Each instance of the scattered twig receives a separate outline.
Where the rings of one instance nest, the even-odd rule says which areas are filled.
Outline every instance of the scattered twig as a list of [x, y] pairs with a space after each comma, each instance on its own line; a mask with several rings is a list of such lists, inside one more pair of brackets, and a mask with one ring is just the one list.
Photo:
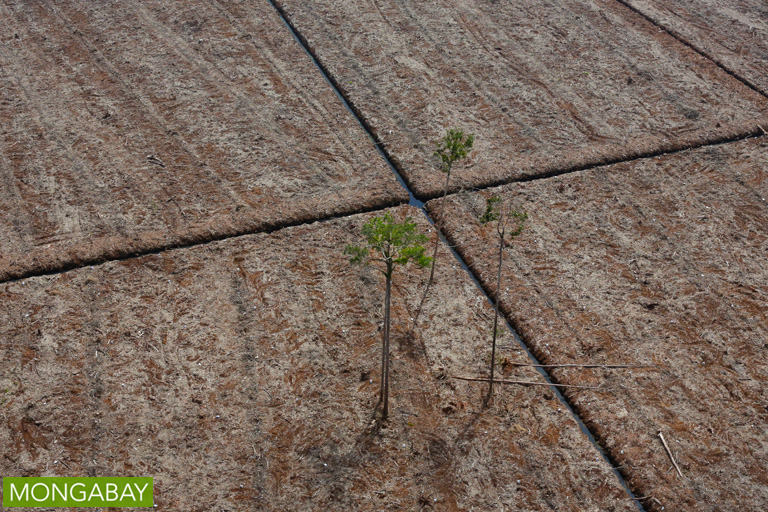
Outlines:
[[[592, 386], [570, 385], [553, 383], [509, 380], [494, 379], [493, 383], [507, 384], [528, 385], [551, 386], [585, 389], [599, 389], [599, 386]], [[451, 377], [460, 380], [469, 381], [484, 382], [488, 383], [491, 380], [487, 378], [475, 378], [456, 376]]]
[[165, 167], [165, 163], [159, 158], [154, 155], [150, 155], [146, 157], [147, 161], [152, 164], [157, 165], [164, 168]]
[[763, 133], [763, 135], [768, 135], [768, 131], [765, 130], [761, 125], [757, 125], [757, 126]]
[[176, 200], [176, 195], [175, 195], [168, 197], [165, 202], [171, 202], [171, 201], [176, 205], [180, 212], [183, 217], [187, 217], [184, 211]]
[[663, 434], [659, 430], [658, 435], [662, 442], [665, 449], [676, 470], [680, 477], [684, 477], [678, 465], [675, 460], [671, 451], [665, 440]]
[[508, 365], [518, 367], [556, 368], [572, 367], [587, 368], [656, 368], [656, 365], [642, 365], [620, 364], [545, 364], [539, 364], [525, 363], [509, 362]]

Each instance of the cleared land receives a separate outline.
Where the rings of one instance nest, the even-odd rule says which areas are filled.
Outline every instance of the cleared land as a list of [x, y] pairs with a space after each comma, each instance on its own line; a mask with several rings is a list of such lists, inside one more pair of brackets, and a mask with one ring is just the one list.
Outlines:
[[292, 37], [271, 6], [265, 2], [243, 7], [200, 0], [192, 2], [2, 2], [0, 14], [4, 26], [0, 53], [0, 280], [138, 252], [208, 240], [408, 201], [407, 196], [360, 127]]
[[450, 127], [460, 127], [477, 134], [477, 150], [470, 167], [455, 174], [455, 188], [504, 183], [510, 179], [599, 164], [756, 132], [768, 119], [768, 100], [615, 0], [506, 2], [451, 0], [430, 1], [386, 0], [371, 2], [367, 0], [280, 0], [276, 1], [395, 160], [418, 196], [434, 197], [443, 187], [443, 179], [431, 158], [434, 142]]
[[[398, 272], [395, 288], [391, 420], [378, 432], [371, 420], [377, 397], [384, 281], [376, 270], [351, 267], [341, 252], [346, 243], [359, 242], [366, 211], [407, 201], [408, 195], [268, 2], [188, 1], [103, 2], [0, 1], [0, 273], [0, 476], [153, 475], [158, 508], [169, 510], [633, 510], [629, 495], [549, 387], [498, 386], [494, 401], [483, 407], [486, 384], [454, 380], [452, 376], [487, 376], [493, 312], [455, 261], [444, 256], [414, 338], [405, 333], [421, 297], [428, 270]], [[601, 387], [566, 393], [648, 510], [763, 510], [768, 502], [768, 310], [768, 178], [768, 136], [452, 196], [445, 228], [487, 290], [495, 290], [495, 237], [475, 220], [489, 194], [498, 192], [531, 215], [528, 231], [507, 252], [501, 306], [544, 363], [654, 364], [646, 369], [555, 369], [550, 372], [560, 383]], [[476, 152], [454, 172], [454, 188], [490, 185], [755, 134], [768, 127], [768, 99], [628, 7], [612, 0], [506, 2], [455, 0], [275, 0], [422, 198], [434, 197], [444, 181], [431, 154], [446, 128], [459, 127], [477, 134]], [[765, 8], [755, 2], [625, 0], [765, 93]], [[501, 338], [499, 377], [543, 382], [534, 370], [513, 365], [526, 357], [508, 333]], [[663, 432], [684, 475], [677, 477], [657, 433]], [[401, 207], [391, 210], [429, 227], [419, 210]], [[86, 266], [154, 250], [158, 253]]]
[[[599, 391], [567, 391], [579, 414], [620, 466], [636, 495], [648, 497], [644, 503], [650, 510], [762, 510], [768, 502], [768, 431], [768, 309], [768, 270], [764, 262], [768, 249], [768, 142], [762, 138], [580, 172], [555, 178], [451, 197], [444, 217], [449, 238], [489, 290], [496, 290], [496, 232], [476, 220], [491, 192], [500, 193], [505, 201], [529, 213], [529, 229], [507, 250], [501, 298], [503, 309], [538, 357], [546, 363], [621, 363], [658, 365], [654, 371], [552, 370], [560, 383], [605, 386]], [[678, 478], [658, 436], [663, 432], [684, 475]], [[431, 201], [427, 206], [434, 216], [439, 202]]]
[[764, 93], [768, 95], [768, 4], [763, 0], [622, 0], [696, 47], [737, 75], [745, 79]]
[[[404, 328], [418, 303], [428, 270], [398, 272], [393, 294], [394, 323], [391, 422], [376, 435], [367, 431], [378, 395], [381, 311], [384, 283], [376, 269], [352, 267], [338, 255], [345, 244], [359, 241], [359, 229], [369, 214], [177, 250], [0, 286], [0, 312], [2, 413], [0, 475], [146, 475], [155, 477], [155, 497], [160, 510], [485, 510], [504, 509], [576, 511], [633, 510], [633, 505], [610, 469], [547, 387], [499, 387], [491, 407], [482, 408], [485, 385], [459, 382], [445, 377], [456, 374], [483, 374], [487, 363], [492, 311], [464, 271], [449, 263], [441, 266], [417, 341], [405, 341]], [[424, 230], [428, 224], [418, 210], [402, 207], [392, 213], [414, 215]], [[516, 377], [542, 382], [535, 371], [517, 370]], [[428, 359], [421, 356], [420, 341], [425, 342]]]

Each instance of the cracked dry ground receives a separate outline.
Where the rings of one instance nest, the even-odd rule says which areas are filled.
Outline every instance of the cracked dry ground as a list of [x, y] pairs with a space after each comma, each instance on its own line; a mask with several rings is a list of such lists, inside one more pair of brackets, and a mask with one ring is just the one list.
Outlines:
[[[674, 7], [651, 0], [550, 2], [347, 0], [68, 2], [0, 2], [0, 327], [0, 476], [153, 476], [158, 510], [620, 510], [763, 511], [768, 504], [768, 345], [768, 292], [764, 261], [768, 246], [765, 67], [766, 11], [759, 0], [675, 0]], [[378, 210], [411, 217], [434, 238], [434, 229], [418, 208], [402, 205], [410, 197], [377, 149], [381, 148], [421, 201], [440, 196], [443, 178], [431, 156], [434, 141], [454, 125], [476, 133], [476, 151], [456, 169], [445, 213], [433, 200], [426, 209], [471, 268], [468, 274], [443, 244], [436, 279], [414, 337], [405, 335], [429, 273], [409, 268], [394, 280], [391, 419], [382, 431], [369, 431], [379, 378], [383, 283], [375, 269], [351, 268], [340, 251]], [[483, 407], [484, 384], [453, 380], [451, 376], [486, 376], [493, 311], [482, 290], [495, 297], [529, 349], [544, 363], [653, 364], [649, 369], [553, 369], [548, 374], [559, 384], [599, 386], [592, 390], [565, 388], [565, 397], [596, 438], [597, 448], [550, 386], [499, 386], [492, 404]], [[495, 293], [494, 235], [475, 221], [491, 193], [530, 213], [528, 228], [505, 252], [502, 294]], [[500, 357], [511, 362], [532, 362], [510, 333], [501, 337]], [[541, 373], [505, 364], [501, 377], [545, 384]], [[281, 13], [351, 105], [351, 113], [281, 18]], [[663, 432], [684, 475], [677, 477], [657, 433]], [[639, 500], [633, 500], [611, 466], [615, 465]]]

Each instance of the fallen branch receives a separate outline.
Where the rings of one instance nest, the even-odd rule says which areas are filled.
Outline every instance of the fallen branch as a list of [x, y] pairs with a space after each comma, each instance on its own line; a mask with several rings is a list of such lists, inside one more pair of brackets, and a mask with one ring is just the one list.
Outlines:
[[145, 158], [148, 162], [161, 167], [165, 167], [165, 163], [159, 158], [153, 155], [150, 155]]
[[615, 364], [614, 365], [608, 364], [539, 364], [525, 363], [510, 362], [506, 363], [511, 366], [520, 367], [554, 368], [576, 367], [583, 368], [656, 368], [656, 365], [643, 365]]
[[660, 432], [659, 430], [658, 435], [661, 440], [666, 451], [676, 470], [680, 477], [684, 477], [680, 469], [673, 456], [671, 451], [668, 446], [661, 431]]
[[[598, 386], [591, 386], [571, 385], [551, 383], [511, 380], [504, 380], [494, 379], [493, 382], [503, 384], [532, 385], [565, 387], [569, 388], [590, 389], [598, 389]], [[484, 382], [489, 383], [491, 379], [485, 378], [475, 378], [456, 376], [451, 377], [460, 380], [469, 381]]]

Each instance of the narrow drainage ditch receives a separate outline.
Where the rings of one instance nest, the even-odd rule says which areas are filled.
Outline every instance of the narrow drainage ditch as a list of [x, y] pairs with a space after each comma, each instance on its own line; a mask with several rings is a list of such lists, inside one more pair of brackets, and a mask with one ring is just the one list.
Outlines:
[[[394, 165], [389, 157], [382, 149], [371, 129], [361, 118], [356, 111], [343, 95], [337, 85], [307, 46], [295, 27], [289, 22], [281, 8], [277, 6], [273, 0], [268, 0], [301, 48], [317, 68], [344, 106], [354, 117], [358, 123], [368, 136], [401, 185], [409, 194], [409, 206], [418, 207], [430, 224], [435, 228], [440, 239], [449, 250], [455, 260], [469, 277], [491, 307], [495, 308], [495, 303], [467, 265], [463, 258], [436, 227], [434, 222], [424, 207], [424, 202], [415, 196], [406, 181]], [[569, 402], [554, 383], [550, 376], [544, 368], [536, 367], [537, 372], [550, 384], [550, 389], [564, 407], [571, 415], [581, 430], [606, 463], [610, 466], [614, 474], [639, 511], [645, 511], [640, 501], [634, 494], [612, 460], [597, 441], [592, 433], [574, 410]], [[503, 320], [519, 346], [525, 353], [533, 364], [542, 364], [530, 350], [506, 317], [502, 315]]]

